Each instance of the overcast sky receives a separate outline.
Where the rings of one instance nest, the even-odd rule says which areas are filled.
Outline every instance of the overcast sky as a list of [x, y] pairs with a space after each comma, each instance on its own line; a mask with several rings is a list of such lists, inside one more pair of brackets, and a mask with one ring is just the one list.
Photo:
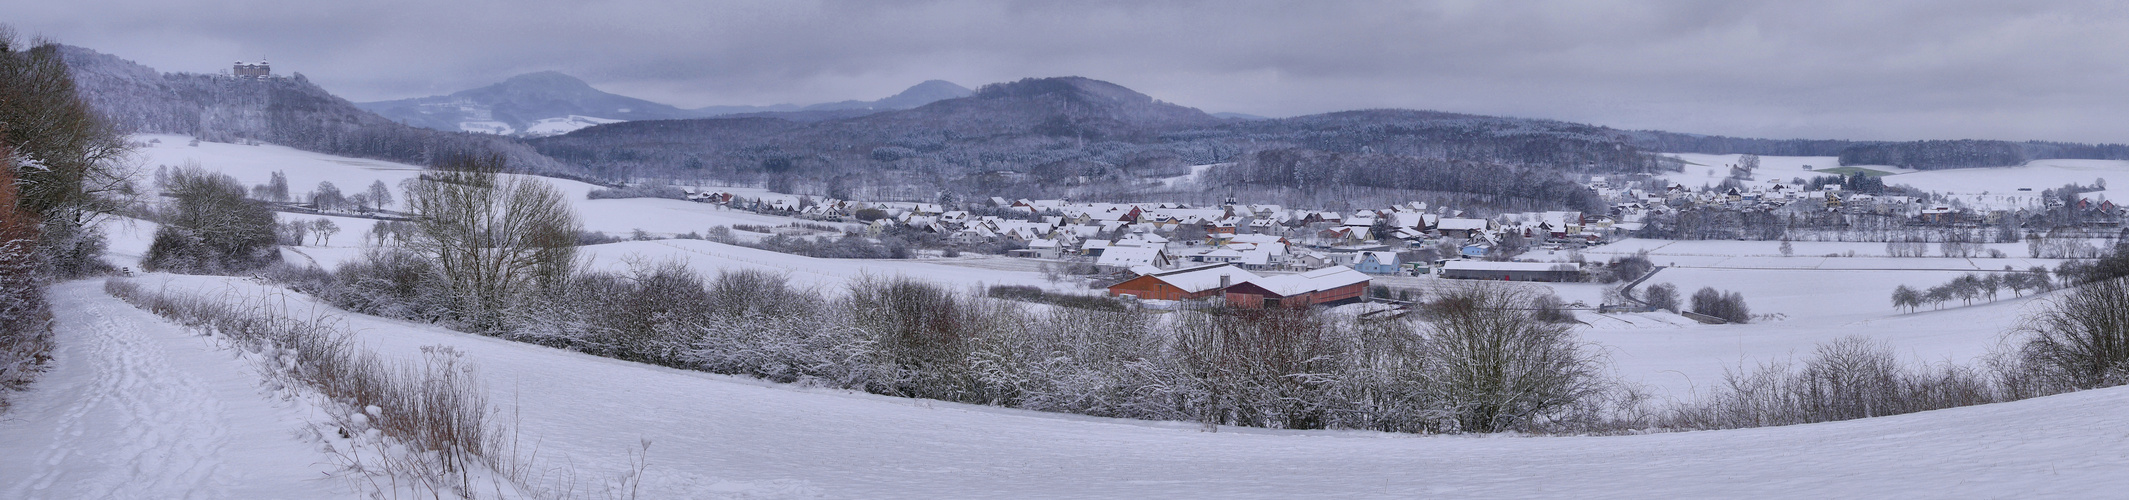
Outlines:
[[1617, 127], [1747, 136], [1868, 139], [1973, 138], [2129, 143], [2129, 8], [2118, 2], [1957, 1], [1650, 1], [1238, 2], [769, 1], [757, 2], [525, 0], [521, 1], [367, 0], [357, 2], [109, 0], [0, 0], [1, 20], [24, 32], [111, 53], [167, 71], [214, 72], [237, 60], [269, 59], [278, 73], [299, 72], [346, 99], [366, 101], [444, 94], [539, 70], [557, 70], [583, 78], [602, 90], [682, 106], [795, 103], [881, 98], [926, 79], [944, 79], [970, 87], [1025, 77], [1076, 75], [1112, 81], [1168, 101], [1216, 112], [1287, 116], [1360, 108], [1397, 107], [1570, 120]]

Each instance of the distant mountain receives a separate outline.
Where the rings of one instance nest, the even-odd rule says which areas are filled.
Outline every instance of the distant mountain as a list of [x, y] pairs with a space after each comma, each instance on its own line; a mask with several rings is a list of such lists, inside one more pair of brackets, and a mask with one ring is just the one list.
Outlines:
[[966, 97], [973, 94], [971, 90], [956, 84], [941, 80], [929, 80], [911, 87], [893, 96], [873, 101], [845, 101], [804, 106], [803, 111], [868, 110], [897, 110], [914, 108], [942, 100]]
[[537, 154], [523, 144], [506, 138], [445, 132], [409, 127], [363, 109], [316, 86], [300, 75], [248, 78], [190, 73], [162, 73], [134, 62], [81, 47], [63, 46], [60, 51], [74, 78], [82, 99], [119, 129], [128, 132], [184, 134], [215, 142], [262, 141], [311, 151], [420, 164], [464, 154], [504, 154], [516, 169], [551, 175], [578, 175], [583, 171]]
[[493, 85], [440, 96], [362, 103], [357, 106], [402, 123], [436, 130], [481, 132], [505, 135], [553, 135], [600, 123], [635, 120], [692, 118], [698, 114], [671, 106], [600, 91], [573, 76], [549, 71], [515, 76]]
[[1261, 116], [1241, 113], [1229, 112], [1212, 113], [1212, 115], [1219, 118], [1243, 120], [1266, 120], [1271, 118]]
[[856, 116], [882, 111], [908, 109], [943, 100], [970, 96], [974, 92], [959, 85], [941, 80], [929, 80], [911, 87], [893, 96], [873, 101], [850, 100], [809, 105], [783, 104], [764, 106], [737, 106], [727, 105], [703, 107], [692, 110], [698, 117], [743, 116], [771, 116], [775, 113], [798, 113], [789, 117], [795, 121], [818, 121]]
[[818, 121], [888, 110], [907, 109], [939, 100], [967, 96], [971, 91], [952, 83], [938, 80], [926, 81], [888, 98], [872, 101], [846, 101], [805, 106], [787, 104], [768, 106], [715, 106], [686, 109], [601, 91], [570, 75], [549, 71], [516, 76], [493, 85], [446, 95], [356, 104], [362, 108], [406, 124], [430, 129], [537, 137], [562, 134], [593, 125], [626, 121], [680, 119], [735, 115], [761, 115], [767, 113], [792, 113], [787, 118], [796, 121]]
[[1337, 198], [1340, 186], [1471, 194], [1501, 206], [1595, 208], [1598, 201], [1571, 178], [1579, 172], [1646, 172], [1663, 168], [1662, 159], [1630, 144], [1619, 130], [1577, 123], [1406, 110], [1364, 110], [1278, 119], [1223, 118], [1157, 99], [1113, 83], [1080, 77], [1030, 78], [985, 86], [966, 97], [942, 100], [914, 108], [815, 121], [792, 119], [789, 113], [760, 113], [748, 117], [616, 123], [530, 141], [540, 152], [606, 175], [711, 178], [762, 183], [835, 197], [856, 196], [891, 200], [946, 191], [956, 196], [1110, 196], [1142, 190], [1162, 179], [1193, 173], [1192, 165], [1234, 164], [1206, 171], [1204, 179], [1219, 188], [1292, 193], [1316, 202]]

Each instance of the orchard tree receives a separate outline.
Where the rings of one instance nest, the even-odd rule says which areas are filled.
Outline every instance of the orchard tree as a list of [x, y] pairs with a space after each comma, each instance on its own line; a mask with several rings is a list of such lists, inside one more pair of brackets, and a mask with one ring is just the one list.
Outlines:
[[317, 241], [319, 246], [329, 246], [329, 238], [341, 230], [331, 219], [319, 218], [310, 223], [310, 230], [317, 235]]
[[1922, 294], [1916, 290], [1906, 285], [1901, 285], [1894, 290], [1891, 298], [1894, 306], [1897, 308], [1903, 308], [1912, 313], [1914, 309], [1920, 305], [1923, 299]]

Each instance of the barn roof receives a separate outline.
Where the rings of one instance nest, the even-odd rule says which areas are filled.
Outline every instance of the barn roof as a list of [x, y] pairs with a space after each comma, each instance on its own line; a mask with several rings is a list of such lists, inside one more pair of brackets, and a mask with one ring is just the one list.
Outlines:
[[1228, 285], [1262, 279], [1262, 277], [1228, 263], [1217, 264], [1177, 270], [1151, 273], [1146, 274], [1188, 293], [1195, 293], [1220, 288], [1222, 284], [1221, 277], [1226, 276]]
[[1370, 276], [1353, 269], [1341, 266], [1333, 266], [1297, 274], [1274, 276], [1251, 281], [1247, 283], [1282, 297], [1289, 297], [1370, 282]]
[[1523, 271], [1527, 272], [1550, 271], [1580, 271], [1580, 265], [1572, 263], [1533, 262], [1499, 262], [1468, 260], [1454, 260], [1446, 263], [1442, 266], [1442, 270], [1447, 271], [1467, 270], [1472, 271]]
[[1483, 219], [1445, 218], [1438, 221], [1437, 228], [1443, 230], [1483, 230], [1487, 228], [1487, 221]]

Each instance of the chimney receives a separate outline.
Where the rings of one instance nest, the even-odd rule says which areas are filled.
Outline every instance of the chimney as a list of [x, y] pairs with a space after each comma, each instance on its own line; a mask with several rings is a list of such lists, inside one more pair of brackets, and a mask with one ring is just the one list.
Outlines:
[[1221, 274], [1219, 278], [1219, 285], [1222, 290], [1231, 286], [1231, 275], [1227, 274]]

